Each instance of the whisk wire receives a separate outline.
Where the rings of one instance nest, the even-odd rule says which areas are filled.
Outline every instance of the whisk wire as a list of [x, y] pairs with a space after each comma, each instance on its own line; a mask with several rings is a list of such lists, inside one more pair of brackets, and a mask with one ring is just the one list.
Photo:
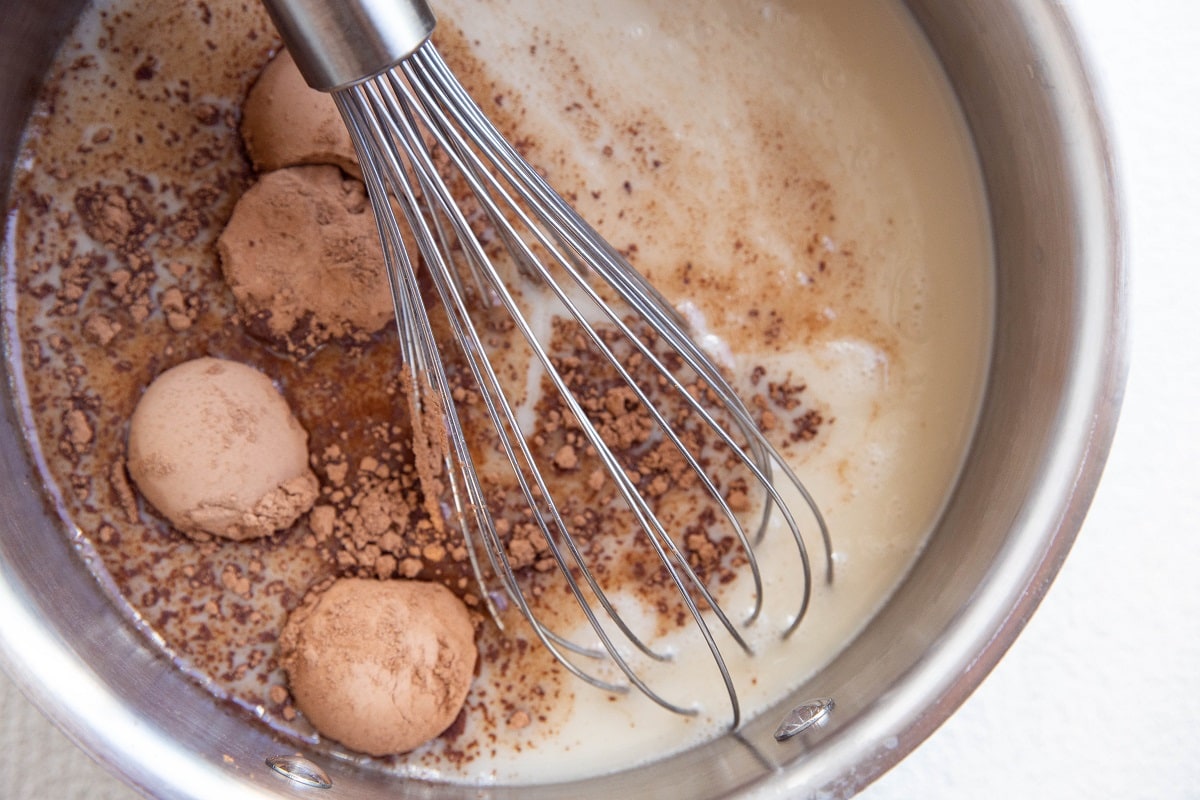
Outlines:
[[[523, 186], [553, 213], [544, 216], [562, 220], [573, 240], [594, 256], [581, 261], [599, 272], [608, 284], [655, 329], [716, 394], [747, 442], [755, 463], [746, 462], [771, 498], [764, 506], [755, 542], [761, 541], [773, 509], [780, 510], [803, 561], [805, 590], [801, 606], [784, 632], [784, 637], [790, 636], [806, 616], [810, 598], [811, 573], [805, 541], [789, 507], [776, 490], [771, 465], [781, 470], [788, 485], [797, 491], [817, 526], [823, 547], [826, 583], [832, 583], [834, 572], [832, 539], [826, 521], [810, 491], [765, 438], [742, 401], [707, 354], [702, 351], [686, 329], [686, 323], [650, 282], [587, 224], [520, 155], [474, 103], [434, 48], [430, 47], [416, 53], [419, 63], [431, 65], [430, 85], [446, 91], [458, 113], [470, 119], [474, 133], [497, 149], [493, 164], [507, 176], [513, 175], [504, 168], [510, 165], [520, 178], [508, 177]], [[740, 456], [747, 455], [726, 434], [724, 427], [714, 422], [705, 407], [695, 402], [692, 409], [703, 416], [707, 424]], [[648, 358], [654, 358], [618, 317], [611, 319]], [[664, 372], [671, 381], [674, 374]], [[747, 621], [758, 615], [756, 610]]]
[[[805, 587], [800, 608], [784, 634], [790, 635], [806, 615], [810, 597], [811, 573], [806, 545], [794, 516], [773, 485], [772, 463], [781, 468], [789, 484], [798, 491], [818, 525], [826, 556], [826, 581], [833, 581], [832, 545], [827, 525], [815, 501], [798, 477], [767, 443], [740, 398], [724, 378], [719, 369], [684, 330], [682, 320], [656, 289], [585, 222], [513, 147], [472, 100], [432, 45], [425, 45], [401, 66], [428, 111], [447, 110], [510, 185], [538, 199], [529, 206], [571, 252], [583, 254], [569, 260], [559, 253], [557, 258], [577, 284], [609, 317], [611, 322], [659, 371], [735, 454], [739, 455], [771, 497], [765, 505], [756, 540], [761, 540], [773, 508], [779, 509], [802, 557]], [[570, 269], [570, 263], [595, 267], [624, 300], [655, 329], [718, 396], [751, 448], [751, 458], [710, 415], [708, 409], [693, 398], [613, 309], [598, 298], [589, 282], [576, 270]], [[505, 198], [524, 223], [551, 252], [555, 249], [497, 182], [476, 160], [471, 172], [489, 182], [497, 195]], [[456, 152], [466, 147], [466, 140], [447, 122], [441, 128], [457, 138]], [[563, 299], [558, 283], [544, 275], [545, 283]], [[746, 622], [755, 620], [762, 605], [758, 601]], [[658, 416], [658, 421], [669, 437], [673, 429]], [[753, 549], [742, 538], [746, 553], [753, 559]], [[644, 400], [645, 407], [657, 416], [656, 406]], [[761, 589], [756, 565], [752, 567], [757, 585]], [[735, 529], [741, 530], [740, 521], [731, 518]], [[707, 476], [697, 466], [697, 474]]]
[[[556, 536], [552, 532], [525, 476], [527, 471], [535, 478], [538, 494], [549, 497], [549, 491], [533, 464], [533, 458], [521, 435], [511, 408], [498, 388], [498, 381], [488, 362], [469, 353], [468, 360], [479, 385], [488, 389], [482, 394], [494, 424], [501, 435], [501, 445], [512, 464], [530, 508], [535, 510], [535, 518], [551, 546], [553, 554], [586, 616], [613, 660], [631, 682], [658, 703], [678, 713], [692, 712], [666, 700], [645, 685], [617, 650], [587, 604], [556, 544], [558, 537], [566, 542], [588, 583], [614, 621], [631, 642], [648, 655], [662, 659], [642, 642], [625, 624], [594, 580], [557, 509], [550, 503], [549, 510]], [[485, 517], [483, 526], [487, 553], [507, 590], [546, 647], [575, 674], [592, 684], [611, 691], [622, 691], [625, 687], [600, 680], [581, 671], [559, 653], [551, 642], [564, 643], [564, 639], [545, 628], [526, 604], [512, 577], [514, 573], [490, 519]], [[468, 350], [475, 354], [482, 350], [477, 333], [471, 324], [462, 298], [454, 295], [453, 288], [437, 279], [446, 277], [435, 273], [438, 290], [443, 293], [455, 333], [471, 344]], [[436, 266], [438, 274], [446, 268], [442, 254], [428, 245], [430, 233], [425, 221], [414, 214], [413, 224], [428, 264]], [[427, 197], [445, 189], [434, 173], [418, 170], [419, 180]], [[407, 215], [418, 206], [410, 185], [402, 183], [397, 188]], [[382, 102], [377, 87], [367, 85], [363, 100], [372, 105]], [[421, 150], [404, 144], [409, 140], [400, 137], [399, 145], [420, 164]], [[385, 118], [394, 121], [407, 118], [403, 109], [391, 108], [392, 115]], [[401, 124], [399, 136], [416, 135]], [[472, 471], [468, 476], [479, 494], [477, 479]], [[456, 228], [464, 228], [465, 220], [453, 220]], [[382, 135], [380, 127], [371, 125], [376, 137]], [[457, 215], [457, 208], [451, 204], [447, 210]], [[575, 652], [591, 653], [584, 649], [572, 647]], [[397, 152], [393, 147], [389, 154], [396, 156]], [[378, 190], [378, 181], [372, 181]]]
[[[560, 536], [565, 541], [593, 591], [600, 600], [601, 604], [630, 640], [644, 652], [656, 658], [663, 658], [646, 647], [628, 628], [621, 617], [616, 613], [600, 588], [586, 568], [585, 562], [555, 507], [551, 504], [550, 511], [557, 536], [552, 535], [544, 514], [540, 510], [536, 515], [539, 525], [550, 543], [555, 543]], [[522, 437], [514, 434], [504, 435], [502, 444], [519, 477], [527, 501], [535, 510], [538, 506], [533, 497], [533, 493], [524, 477], [525, 470], [521, 468], [520, 461], [531, 464], [532, 457], [527, 450]], [[630, 680], [641, 689], [651, 695], [656, 701], [680, 713], [686, 713], [686, 710], [664, 700], [644, 685], [633, 671], [626, 665], [609, 641], [605, 641], [606, 647]], [[501, 414], [496, 408], [495, 400], [503, 401], [503, 395], [497, 391], [489, 391], [485, 395], [493, 420], [502, 431], [516, 430], [516, 424], [509, 408], [504, 409], [505, 420], [501, 422]], [[503, 566], [497, 569], [500, 574], [507, 576], [512, 574], [511, 566], [507, 562], [503, 549], [498, 543], [488, 548], [489, 555], [496, 555]], [[578, 601], [589, 617], [589, 622], [603, 640], [608, 639], [599, 624], [591, 614], [586, 602], [579, 593], [578, 587], [572, 585], [572, 591], [576, 593]], [[497, 382], [494, 375], [477, 374], [481, 384], [494, 387]], [[416, 205], [409, 187], [400, 187], [406, 205]], [[569, 577], [570, 573], [561, 553], [554, 547], [556, 560]], [[548, 496], [548, 489], [540, 480], [540, 474], [533, 470], [534, 477], [538, 479], [538, 490], [542, 496]], [[516, 594], [515, 600], [522, 606], [522, 598], [510, 581], [506, 581], [506, 587], [511, 594]], [[481, 366], [484, 372], [490, 371], [487, 361], [472, 360], [472, 369]], [[431, 264], [440, 262], [441, 253], [432, 252], [427, 255]], [[447, 305], [455, 309], [462, 309], [463, 305], [461, 298], [456, 298]], [[427, 171], [421, 180], [427, 191], [432, 191], [428, 183], [429, 176]], [[521, 449], [523, 458], [519, 460], [514, 452], [513, 442]], [[469, 321], [464, 313], [456, 322]], [[376, 93], [370, 102], [378, 103], [380, 98]], [[478, 334], [472, 331], [471, 340], [477, 342]], [[466, 334], [465, 328], [458, 328], [455, 333]], [[522, 611], [528, 616], [533, 616], [526, 606]], [[547, 631], [535, 622], [540, 634]], [[488, 541], [494, 541], [496, 537], [492, 534], [487, 537]], [[615, 688], [608, 684], [598, 684], [609, 689]], [[420, 229], [424, 225], [422, 220], [416, 227]], [[393, 115], [390, 119], [400, 119], [400, 116]], [[636, 498], [636, 492], [631, 495]], [[457, 226], [461, 227], [461, 220]]]
[[[606, 467], [618, 482], [618, 486], [627, 503], [633, 508], [644, 530], [655, 532], [666, 546], [671, 549], [680, 564], [709, 602], [716, 606], [715, 602], [702, 583], [698, 580], [677, 549], [624, 472], [578, 404], [570, 394], [561, 376], [553, 366], [548, 355], [537, 341], [490, 262], [483, 262], [492, 287], [504, 301], [507, 308], [562, 397], [568, 400], [572, 411], [605, 462]], [[587, 567], [586, 562], [556, 506], [550, 504], [547, 508], [553, 524], [554, 537], [545, 522], [546, 516], [535, 502], [511, 449], [513, 443], [521, 450], [525, 467], [535, 479], [538, 493], [543, 498], [550, 494], [539, 471], [532, 467], [532, 459], [521, 436], [505, 437], [504, 447], [514, 467], [522, 477], [521, 481], [531, 507], [535, 507], [539, 525], [552, 544], [559, 537], [567, 547], [589, 586], [609, 616], [631, 642], [646, 654], [659, 659], [664, 658], [648, 648], [631, 631], [613, 607]], [[541, 265], [531, 252], [525, 249], [526, 261], [541, 270]], [[724, 623], [743, 647], [747, 647], [731, 623], [725, 618]], [[688, 602], [699, 624], [704, 624], [699, 612], [689, 598]], [[656, 540], [653, 545], [665, 563], [667, 556]], [[505, 408], [510, 423], [504, 430], [515, 430], [515, 423], [511, 421], [511, 412]], [[633, 672], [627, 670], [628, 677], [637, 684], [641, 683]], [[593, 628], [602, 634], [595, 619], [588, 613]], [[495, 397], [503, 403], [503, 394], [497, 391]], [[488, 209], [498, 221], [499, 217], [495, 209]], [[720, 658], [714, 642], [712, 646], [715, 657]], [[495, 386], [494, 377], [489, 377], [488, 384]], [[456, 298], [455, 305], [461, 308], [462, 300]], [[559, 557], [560, 567], [566, 568], [566, 563]], [[580, 603], [586, 607], [584, 599], [577, 597]], [[723, 674], [728, 671], [721, 665]], [[680, 592], [685, 590], [680, 582]]]
[[[801, 567], [800, 607], [782, 635], [789, 636], [807, 613], [812, 590], [810, 558], [799, 525], [773, 480], [776, 467], [799, 493], [817, 523], [825, 547], [827, 580], [832, 580], [832, 549], [826, 524], [811, 495], [759, 431], [751, 415], [710, 357], [687, 334], [685, 321], [622, 256], [595, 233], [500, 134], [459, 85], [431, 43], [427, 42], [395, 69], [333, 93], [358, 150], [383, 243], [401, 338], [415, 427], [443, 420], [449, 436], [440, 441], [446, 478], [482, 597], [498, 623], [502, 617], [484, 576], [478, 550], [482, 549], [492, 573], [541, 643], [572, 675], [609, 692], [625, 691], [631, 684], [657, 704], [682, 715], [696, 712], [666, 699], [642, 679], [593, 607], [594, 601], [627, 643], [651, 659], [667, 660], [633, 631], [600, 584], [552, 494], [472, 316], [470, 294], [505, 313], [606, 472], [694, 621], [727, 690], [734, 729], [740, 724], [740, 704], [729, 669], [695, 593], [736, 644], [748, 653], [750, 646], [684, 554], [591, 419], [532, 326], [427, 149], [432, 144], [456, 168], [515, 267], [549, 292], [652, 420], [660, 434], [675, 447], [731, 529], [751, 575], [753, 603], [744, 625], [760, 616], [764, 592], [754, 545], [761, 541], [773, 510], [778, 509], [795, 543]], [[526, 599], [492, 515], [459, 413], [439, 342], [423, 302], [415, 262], [391, 209], [393, 199], [402, 211], [521, 496], [561, 576], [600, 645], [600, 650], [573, 641], [548, 626]], [[691, 450], [578, 301], [582, 300], [638, 354], [653, 376], [730, 451], [764, 493], [764, 508], [753, 538]], [[698, 393], [709, 391], [743, 441], [739, 441], [625, 320], [626, 313], [646, 324], [697, 380]], [[579, 666], [563, 652], [608, 659], [629, 683], [614, 683]], [[629, 312], [619, 312], [595, 287], [593, 274], [611, 289]], [[461, 277], [464, 269], [473, 276], [470, 289]], [[550, 265], [570, 279], [564, 287]]]
[[[762, 606], [762, 584], [761, 571], [743, 526], [696, 457], [684, 444], [677, 433], [583, 312], [522, 240], [514, 236], [509, 249], [516, 248], [527, 268], [553, 293], [561, 304], [578, 323], [590, 342], [630, 389], [661, 431], [683, 457], [731, 526], [746, 557], [754, 585], [755, 605], [749, 619], [756, 618]], [[751, 648], [694, 571], [631, 482], [627, 480], [599, 433], [586, 417], [557, 370], [553, 368], [523, 319], [513, 309], [514, 319], [528, 342], [535, 348], [557, 390], [566, 401], [589, 439], [618, 481], [623, 498], [636, 510], [642, 528], [660, 541], [733, 638], [746, 652]], [[472, 179], [472, 188], [498, 229], [506, 229], [502, 212], [491, 199], [498, 196], [560, 264], [566, 259], [524, 213], [522, 209], [471, 153], [464, 139], [437, 116], [440, 144], [466, 159], [459, 168], [491, 186], [486, 190]], [[658, 373], [673, 383], [675, 388], [712, 427], [716, 425], [700, 404], [692, 398], [653, 352], [637, 341], [641, 352]], [[423, 84], [410, 77], [427, 112], [436, 111], [437, 107], [422, 89]], [[598, 307], [605, 308], [593, 288], [575, 274], [579, 286]], [[636, 338], [619, 316], [613, 314], [611, 320], [631, 342]]]
[[[503, 618], [493, 606], [478, 563], [474, 530], [481, 531], [486, 555], [507, 594], [519, 608], [544, 646], [572, 673], [589, 683], [607, 691], [622, 692], [626, 687], [601, 680], [580, 670], [557, 650], [556, 644], [565, 644], [575, 652], [599, 657], [598, 653], [579, 647], [548, 630], [527, 605], [494, 528], [494, 522], [486, 510], [486, 501], [448, 389], [448, 382], [432, 336], [432, 328], [426, 316], [409, 258], [398, 228], [389, 215], [382, 215], [380, 225], [397, 305], [402, 340], [405, 344], [405, 355], [416, 370], [429, 370], [430, 384], [442, 398], [452, 452], [446, 454], [446, 467], [453, 489], [460, 475], [464, 478], [468, 503], [462, 504], [456, 494], [456, 510], [464, 522], [463, 531], [482, 592], [498, 622]], [[389, 158], [397, 158], [397, 152], [387, 150], [388, 138], [376, 123], [378, 116], [361, 114], [361, 106], [340, 102], [356, 141], [380, 147], [376, 157], [386, 152]], [[398, 200], [415, 231], [425, 236], [431, 236], [424, 217], [417, 212], [418, 200], [408, 185], [396, 186]], [[386, 199], [385, 181], [371, 161], [372, 168], [365, 171], [369, 189]], [[414, 419], [428, 412], [416, 398], [426, 397], [419, 385], [414, 387]], [[375, 101], [363, 93], [355, 99], [369, 109]], [[437, 253], [430, 253], [431, 260], [439, 257]]]
[[[667, 552], [674, 558], [675, 567], [682, 571], [738, 645], [749, 653], [750, 647], [705, 586], [623, 470], [567, 386], [508, 295], [506, 287], [489, 262], [493, 288], [505, 298], [504, 304], [559, 392], [614, 478], [626, 504], [634, 510], [643, 530], [652, 537], [661, 560], [670, 567]], [[577, 322], [599, 352], [636, 395], [640, 403], [687, 462], [731, 524], [747, 558], [753, 576], [756, 602], [752, 619], [761, 609], [762, 586], [760, 570], [743, 527], [698, 461], [587, 318], [521, 238], [512, 235], [509, 246], [542, 281]], [[433, 99], [411, 63], [401, 65], [428, 116], [422, 115], [422, 120], [434, 134], [440, 146], [455, 158], [456, 165], [471, 183], [471, 189], [499, 230], [508, 230], [502, 211], [493, 199], [498, 197], [560, 265], [565, 266], [567, 259], [525, 213], [521, 207], [471, 153], [468, 143], [438, 111], [443, 107]], [[641, 344], [619, 316], [609, 313], [630, 341], [635, 341], [658, 373], [675, 384], [675, 388], [713, 428], [717, 424], [648, 348]], [[590, 285], [574, 272], [570, 273], [598, 307], [608, 310]], [[411, 98], [406, 87], [393, 81], [393, 88]], [[701, 627], [706, 625], [697, 608], [690, 608]], [[677, 580], [679, 591], [686, 592], [685, 585]], [[566, 243], [560, 234], [558, 244]]]
[[[429, 438], [423, 431], [427, 419], [443, 417], [448, 430], [447, 441], [449, 452], [443, 453], [444, 468], [456, 514], [464, 520], [474, 516], [481, 527], [489, 523], [479, 485], [469, 479], [473, 473], [456, 468], [456, 460], [467, 464], [471, 459], [457, 414], [443, 412], [453, 408], [443, 363], [438, 356], [431, 325], [420, 297], [415, 268], [395, 218], [389, 214], [377, 214], [376, 219], [384, 252], [384, 258], [395, 308], [403, 361], [409, 382], [413, 384], [408, 394], [415, 446], [419, 450], [427, 449]], [[375, 117], [364, 112], [370, 103], [360, 98], [357, 103], [337, 94], [338, 106], [355, 141], [366, 142], [370, 130], [379, 138]], [[484, 581], [473, 526], [463, 525], [469, 559], [483, 599], [492, 617], [503, 628], [503, 620]], [[376, 160], [364, 158], [361, 162], [366, 184], [373, 197], [382, 197], [388, 203], [384, 177]], [[416, 199], [403, 188], [398, 196], [411, 225], [416, 224], [409, 211]], [[429, 382], [428, 390], [421, 390], [416, 384], [422, 381]], [[435, 402], [441, 407], [433, 412], [425, 406]]]

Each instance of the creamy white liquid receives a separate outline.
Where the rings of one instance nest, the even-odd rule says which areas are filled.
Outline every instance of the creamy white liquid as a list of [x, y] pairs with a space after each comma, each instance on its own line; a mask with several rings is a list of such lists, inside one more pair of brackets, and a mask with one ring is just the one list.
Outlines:
[[[824, 585], [820, 542], [797, 501], [818, 576], [813, 606], [798, 632], [784, 643], [778, 634], [795, 612], [798, 565], [788, 533], [777, 525], [758, 552], [765, 569], [767, 610], [748, 632], [757, 654], [748, 659], [725, 638], [719, 639], [737, 682], [744, 715], [752, 715], [819, 670], [849, 641], [893, 590], [915, 557], [954, 480], [975, 417], [990, 335], [991, 262], [984, 204], [973, 155], [946, 83], [904, 11], [895, 4], [872, 2], [729, 3], [715, 0], [582, 2], [565, 5], [518, 0], [498, 4], [440, 3], [439, 13], [459, 26], [506, 96], [503, 105], [533, 137], [530, 156], [617, 247], [637, 241], [634, 262], [704, 329], [698, 333], [747, 385], [754, 364], [803, 381], [811, 398], [833, 419], [815, 441], [785, 452], [819, 503], [833, 533], [836, 580]], [[639, 664], [649, 682], [674, 701], [701, 709], [692, 719], [667, 713], [634, 691], [615, 702], [607, 693], [575, 683], [550, 722], [510, 733], [450, 779], [548, 782], [617, 770], [679, 750], [720, 732], [730, 719], [726, 693], [699, 637], [685, 631], [661, 643], [677, 655], [668, 665]], [[677, 275], [685, 259], [722, 286], [685, 285]], [[762, 336], [768, 316], [748, 317], [751, 305], [783, 317], [783, 336]], [[622, 608], [636, 620], [636, 600]], [[487, 663], [477, 687], [491, 680]]]

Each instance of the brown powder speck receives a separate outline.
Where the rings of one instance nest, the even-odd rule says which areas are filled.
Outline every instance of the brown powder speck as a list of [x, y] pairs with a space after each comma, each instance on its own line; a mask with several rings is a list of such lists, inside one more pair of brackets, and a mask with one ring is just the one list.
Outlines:
[[195, 301], [190, 306], [182, 291], [176, 287], [170, 287], [163, 292], [160, 298], [160, 305], [169, 327], [175, 331], [183, 331], [191, 326], [196, 315]]
[[157, 228], [153, 215], [141, 199], [128, 196], [124, 187], [97, 184], [77, 190], [75, 197], [75, 206], [86, 233], [102, 245], [115, 253], [133, 268], [149, 267], [151, 260], [142, 247], [146, 240]]
[[554, 457], [554, 462], [557, 467], [562, 470], [571, 470], [576, 468], [578, 464], [578, 459], [574, 447], [567, 445], [563, 445], [557, 452]]
[[155, 75], [157, 66], [154, 59], [151, 57], [145, 60], [142, 64], [137, 67], [134, 74], [135, 79], [139, 81], [147, 81], [152, 79]]
[[309, 524], [318, 541], [323, 541], [333, 536], [336, 514], [336, 510], [333, 506], [325, 505], [317, 505], [310, 511]]
[[101, 346], [106, 346], [111, 343], [122, 328], [121, 324], [102, 314], [92, 314], [87, 317], [84, 323], [83, 334], [85, 339]]
[[222, 570], [221, 575], [221, 584], [227, 590], [244, 598], [249, 598], [251, 590], [251, 582], [242, 572], [238, 566], [233, 564], [226, 564]]
[[125, 516], [125, 521], [129, 523], [138, 522], [138, 502], [125, 470], [125, 458], [117, 458], [108, 470], [108, 485], [112, 488], [116, 504]]
[[726, 501], [730, 509], [735, 512], [746, 512], [752, 509], [748, 493], [743, 489], [739, 489], [730, 492], [726, 497]]
[[79, 409], [71, 409], [64, 414], [63, 420], [66, 431], [66, 440], [71, 448], [77, 453], [87, 450], [93, 441], [95, 435], [94, 430], [85, 413]]

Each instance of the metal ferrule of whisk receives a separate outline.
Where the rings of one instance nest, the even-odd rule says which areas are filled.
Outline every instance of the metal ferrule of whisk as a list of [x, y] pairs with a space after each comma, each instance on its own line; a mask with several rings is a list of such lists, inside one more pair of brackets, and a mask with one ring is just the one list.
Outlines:
[[[763, 606], [763, 582], [755, 552], [773, 516], [793, 546], [798, 572], [790, 602], [794, 610], [779, 635], [789, 637], [808, 611], [813, 586], [812, 567], [800, 524], [779, 487], [785, 487], [822, 539], [825, 580], [832, 581], [833, 561], [829, 532], [813, 498], [764, 436], [718, 366], [691, 337], [688, 326], [652, 286], [586, 223], [511, 146], [469, 97], [429, 40], [435, 18], [421, 0], [263, 0], [310, 86], [331, 92], [353, 137], [378, 225], [393, 293], [417, 453], [432, 454], [444, 468], [447, 517], [461, 527], [481, 594], [500, 625], [500, 605], [516, 608], [540, 641], [571, 674], [608, 692], [625, 692], [632, 686], [669, 711], [693, 715], [695, 703], [681, 703], [645, 681], [634, 664], [640, 659], [669, 660], [623, 617], [590, 563], [588, 547], [560, 507], [551, 469], [529, 434], [528, 411], [489, 353], [489, 332], [479, 313], [504, 315], [506, 329], [526, 349], [530, 366], [539, 370], [541, 391], [556, 393], [595, 463], [601, 464], [641, 543], [663, 571], [710, 653], [729, 698], [732, 729], [742, 722], [737, 689], [717, 639], [723, 636], [750, 653], [742, 628], [757, 619]], [[531, 318], [527, 290], [554, 307], [612, 379], [620, 383], [655, 427], [656, 439], [672, 444], [690, 471], [689, 485], [703, 496], [740, 556], [738, 564], [753, 586], [747, 614], [735, 622], [692, 565], [631, 470], [594, 423], [546, 341], [545, 324]], [[494, 457], [508, 468], [514, 495], [521, 497], [590, 633], [585, 644], [553, 628], [532, 605], [509, 558], [488, 498], [447, 365], [462, 364], [496, 437]], [[683, 416], [700, 426], [751, 483], [763, 510], [749, 525], [733, 511], [701, 453], [690, 450], [675, 422]], [[439, 327], [432, 322], [418, 274], [419, 263], [444, 314]], [[464, 209], [463, 187], [469, 189], [470, 209]]]

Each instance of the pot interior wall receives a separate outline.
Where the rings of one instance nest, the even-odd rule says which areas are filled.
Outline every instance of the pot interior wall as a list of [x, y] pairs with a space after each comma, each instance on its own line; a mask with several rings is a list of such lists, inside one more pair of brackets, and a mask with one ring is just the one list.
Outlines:
[[[351, 764], [321, 762], [335, 779], [329, 797], [471, 797], [653, 796], [719, 797], [753, 785], [767, 795], [797, 796], [803, 786], [837, 796], [852, 794], [916, 746], [961, 703], [1003, 653], [1039, 600], [1070, 545], [1095, 485], [1111, 433], [1121, 380], [1119, 270], [1114, 266], [1115, 224], [1104, 148], [1075, 51], [1059, 13], [1040, 2], [972, 4], [915, 0], [909, 4], [949, 73], [975, 138], [989, 195], [997, 262], [997, 328], [991, 371], [979, 428], [956, 492], [914, 571], [882, 612], [837, 660], [779, 707], [747, 725], [743, 732], [655, 765], [573, 787], [459, 789], [408, 782], [399, 785]], [[6, 401], [0, 420], [0, 600], [6, 619], [0, 657], [46, 712], [88, 750], [155, 795], [210, 797], [233, 790], [295, 796], [294, 787], [263, 767], [263, 758], [292, 750], [225, 708], [170, 667], [116, 611], [64, 537], [28, 457], [14, 406]], [[0, 87], [0, 185], [6, 190], [22, 124], [54, 49], [79, 7], [77, 0], [45, 0], [37, 4], [0, 2], [0, 61], [9, 80]], [[780, 745], [771, 736], [787, 708], [799, 700], [827, 695], [838, 703], [830, 725]]]

